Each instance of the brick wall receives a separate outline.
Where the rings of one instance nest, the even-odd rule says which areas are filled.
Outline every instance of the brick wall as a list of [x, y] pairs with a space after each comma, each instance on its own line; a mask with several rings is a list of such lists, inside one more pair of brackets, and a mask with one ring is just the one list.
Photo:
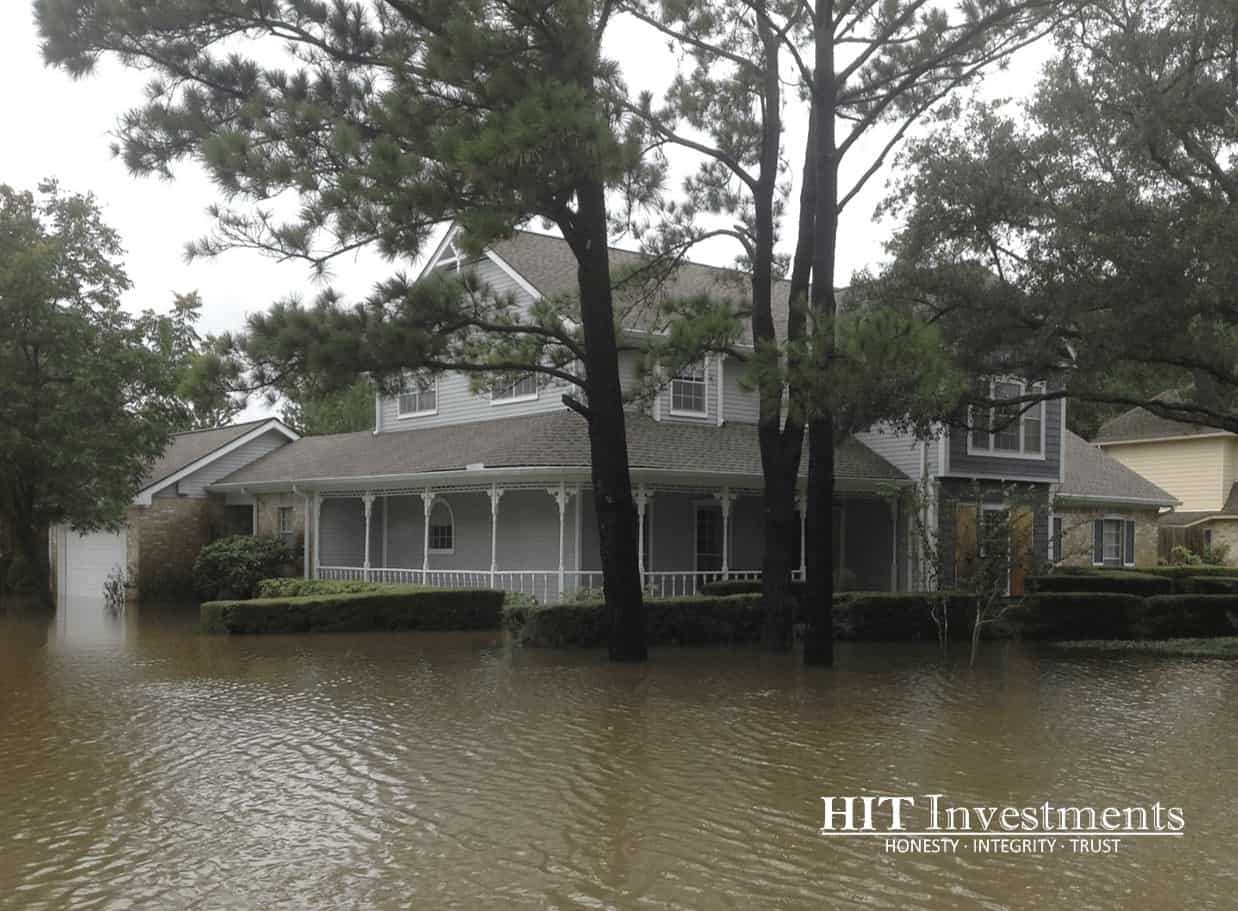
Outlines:
[[1137, 510], [1066, 508], [1058, 506], [1053, 515], [1062, 519], [1062, 537], [1061, 558], [1056, 562], [1065, 566], [1092, 566], [1094, 539], [1093, 521], [1109, 517], [1136, 521], [1135, 542], [1135, 562], [1137, 567], [1156, 567], [1158, 560], [1158, 543], [1157, 510]]
[[150, 506], [130, 506], [127, 514], [128, 534], [127, 552], [130, 579], [139, 594], [157, 592], [186, 587], [192, 577], [192, 567], [200, 549], [222, 531], [224, 524], [222, 499], [210, 498], [155, 497]]
[[292, 508], [291, 514], [293, 533], [289, 542], [294, 551], [298, 573], [302, 571], [302, 561], [304, 541], [305, 499], [302, 495], [286, 493], [278, 494], [260, 494], [256, 496], [257, 508], [257, 534], [262, 535], [275, 535], [278, 530], [278, 512], [280, 508]]
[[1225, 563], [1231, 566], [1238, 565], [1238, 521], [1231, 520], [1213, 521], [1207, 523], [1203, 528], [1211, 531], [1211, 544], [1215, 548], [1221, 545], [1229, 545], [1229, 551]]

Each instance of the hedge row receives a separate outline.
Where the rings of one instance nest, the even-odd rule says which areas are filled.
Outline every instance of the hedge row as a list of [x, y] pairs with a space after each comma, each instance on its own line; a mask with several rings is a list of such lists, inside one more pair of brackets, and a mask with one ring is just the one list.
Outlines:
[[[754, 643], [760, 640], [763, 612], [760, 595], [747, 593], [647, 600], [647, 632], [649, 645], [706, 645]], [[910, 593], [846, 593], [837, 595], [834, 605], [835, 638], [846, 641], [882, 641], [937, 640], [937, 631], [925, 595]], [[510, 605], [504, 608], [504, 624], [521, 644], [549, 647], [602, 647], [607, 640], [603, 605], [599, 601], [551, 605]], [[974, 618], [974, 600], [954, 594], [947, 599], [949, 624], [952, 637], [968, 638]], [[1009, 631], [995, 626], [987, 631], [999, 635]]]
[[1122, 593], [1072, 593], [1052, 592], [1027, 597], [1017, 613], [1025, 637], [1036, 639], [1154, 639], [1196, 637], [1230, 636], [1238, 633], [1238, 597], [1222, 594], [1158, 595], [1146, 598]]
[[423, 630], [465, 630], [497, 628], [500, 624], [504, 596], [501, 591], [466, 589], [430, 589], [416, 586], [392, 587], [382, 591], [244, 600], [205, 602], [200, 607], [202, 628], [209, 633], [288, 633], [318, 631]]
[[352, 580], [326, 580], [295, 578], [273, 578], [261, 580], [256, 586], [255, 598], [280, 598], [322, 595], [349, 594], [398, 590], [407, 591], [423, 587]]
[[1170, 578], [1150, 573], [1129, 571], [1096, 571], [1088, 573], [1061, 572], [1048, 575], [1029, 577], [1027, 581], [1028, 591], [1032, 593], [1078, 593], [1099, 592], [1147, 596], [1173, 593], [1174, 583]]

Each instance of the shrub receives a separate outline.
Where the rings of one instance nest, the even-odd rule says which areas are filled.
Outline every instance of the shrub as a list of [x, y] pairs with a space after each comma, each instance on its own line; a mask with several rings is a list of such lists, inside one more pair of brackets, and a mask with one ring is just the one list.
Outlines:
[[255, 598], [268, 598], [293, 597], [313, 595], [346, 594], [380, 591], [397, 589], [404, 590], [414, 587], [357, 580], [321, 580], [291, 577], [285, 578], [262, 579], [255, 588]]
[[1204, 594], [1200, 595], [1167, 595], [1148, 598], [1136, 611], [1130, 633], [1135, 638], [1151, 639], [1232, 636], [1238, 629], [1238, 597], [1225, 594]]
[[[924, 593], [867, 592], [863, 593], [843, 593], [836, 597], [834, 605], [834, 631], [836, 639], [844, 641], [905, 641], [936, 640], [938, 636], [937, 626], [932, 617], [929, 596]], [[969, 638], [975, 618], [975, 598], [961, 593], [951, 593], [946, 595], [950, 638], [962, 640]], [[1005, 629], [994, 626], [985, 630], [989, 634], [1003, 634]]]
[[1238, 594], [1238, 576], [1225, 576], [1213, 575], [1211, 576], [1192, 576], [1181, 580], [1180, 586], [1182, 593], [1205, 594]]
[[1026, 637], [1036, 639], [1108, 639], [1123, 638], [1129, 635], [1134, 618], [1143, 605], [1144, 599], [1136, 595], [1106, 592], [1072, 593], [1053, 592], [1033, 595], [1025, 599], [1018, 613]]
[[287, 545], [277, 537], [265, 537], [237, 535], [219, 539], [204, 546], [195, 561], [193, 569], [194, 589], [202, 600], [252, 597], [259, 581], [291, 571], [293, 555]]
[[318, 631], [350, 632], [380, 630], [461, 630], [494, 629], [498, 627], [503, 603], [503, 591], [471, 589], [430, 589], [418, 586], [391, 586], [381, 591], [243, 600], [226, 600], [207, 602], [200, 607], [201, 624], [207, 633], [288, 633]]
[[1027, 581], [1029, 593], [1071, 593], [1104, 592], [1141, 595], [1171, 594], [1173, 590], [1173, 581], [1162, 575], [1130, 571], [1099, 571], [1090, 573], [1059, 573], [1029, 577]]
[[[758, 580], [727, 580], [704, 583], [699, 587], [699, 594], [706, 596], [724, 596], [742, 594], [758, 594], [762, 592], [762, 582]], [[791, 582], [790, 589], [793, 596], [798, 598], [804, 591], [804, 582]]]
[[[649, 645], [702, 645], [747, 643], [760, 641], [762, 611], [759, 596], [751, 594], [726, 596], [699, 596], [650, 600], [646, 602], [647, 640]], [[518, 604], [505, 608], [504, 624], [512, 630], [520, 644], [550, 647], [603, 647], [607, 642], [607, 628], [604, 604], [596, 601], [547, 605]]]

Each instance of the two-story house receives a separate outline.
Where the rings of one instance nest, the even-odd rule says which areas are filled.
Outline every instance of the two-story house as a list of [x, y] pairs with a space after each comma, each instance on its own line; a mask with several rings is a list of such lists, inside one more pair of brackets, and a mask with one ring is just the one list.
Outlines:
[[[449, 585], [487, 585], [528, 592], [546, 601], [601, 584], [586, 424], [562, 403], [563, 388], [530, 375], [499, 391], [477, 393], [465, 375], [446, 373], [397, 395], [376, 398], [374, 431], [303, 438], [241, 469], [211, 488], [236, 503], [254, 502], [264, 532], [273, 516], [295, 514], [307, 573], [323, 578], [354, 578]], [[741, 358], [711, 355], [632, 404], [626, 417], [630, 463], [640, 521], [640, 568], [648, 587], [661, 594], [693, 592], [704, 579], [759, 577], [762, 549], [761, 470], [756, 428], [758, 403]], [[1003, 509], [1002, 484], [1020, 483], [1043, 504], [1019, 521], [1016, 545], [1029, 568], [1047, 555], [1049, 487], [1062, 479], [1064, 404], [1054, 401], [1029, 410], [1011, 426], [981, 415], [974, 432], [946, 432], [928, 443], [878, 429], [842, 441], [836, 452], [835, 560], [844, 586], [872, 590], [908, 589], [921, 585], [913, 525], [902, 492], [923, 480], [932, 492], [932, 525], [958, 564], [974, 551], [980, 511]], [[576, 292], [576, 261], [561, 238], [520, 231], [477, 258], [464, 257], [447, 236], [426, 269], [473, 269], [492, 286], [530, 304], [541, 296]], [[745, 280], [734, 271], [687, 263], [674, 276], [676, 294], [741, 295]], [[620, 364], [627, 390], [636, 389], [637, 354], [626, 351]], [[612, 263], [617, 270], [639, 261], [632, 252], [613, 250]], [[1023, 384], [997, 382], [996, 397], [1021, 393]], [[982, 507], [972, 494], [977, 484], [988, 490]], [[785, 321], [786, 286], [776, 300]], [[1010, 582], [1014, 593], [1021, 589], [1021, 573]]]
[[1228, 563], [1238, 565], [1238, 435], [1226, 431], [1164, 419], [1142, 408], [1134, 408], [1108, 421], [1098, 431], [1096, 442], [1107, 454], [1165, 490], [1180, 502], [1179, 509], [1160, 515], [1160, 556], [1166, 559], [1174, 546], [1182, 545], [1198, 553], [1206, 548], [1229, 546]]

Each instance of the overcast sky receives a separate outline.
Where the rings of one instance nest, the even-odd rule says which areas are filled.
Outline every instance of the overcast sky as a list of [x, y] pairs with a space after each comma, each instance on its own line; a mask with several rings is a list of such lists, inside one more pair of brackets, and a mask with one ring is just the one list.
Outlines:
[[[44, 177], [57, 177], [66, 190], [95, 193], [109, 224], [119, 231], [127, 251], [125, 265], [134, 286], [124, 303], [133, 310], [167, 308], [174, 292], [200, 291], [204, 302], [201, 329], [214, 332], [241, 328], [245, 316], [292, 292], [310, 298], [318, 289], [303, 264], [279, 263], [251, 252], [230, 252], [216, 260], [184, 263], [184, 242], [204, 235], [212, 224], [204, 210], [219, 197], [198, 165], [180, 164], [174, 182], [132, 177], [111, 153], [109, 135], [119, 114], [140, 101], [144, 76], [106, 60], [90, 78], [77, 82], [43, 65], [28, 1], [4, 0], [0, 5], [0, 84], [7, 86], [2, 117], [10, 132], [0, 143], [0, 182], [30, 190]], [[865, 195], [850, 206], [839, 234], [839, 282], [854, 270], [876, 262], [892, 226], [873, 224], [870, 215], [881, 196], [885, 179], [874, 179]], [[657, 53], [662, 43], [634, 23], [612, 31], [609, 52], [624, 64], [629, 81], [637, 88], [664, 86], [674, 68], [670, 55]], [[375, 256], [361, 255], [335, 266], [334, 284], [351, 299], [363, 294], [392, 267]], [[1042, 53], [1034, 50], [1005, 74], [990, 79], [985, 92], [1013, 94], [1030, 83]], [[698, 259], [728, 265], [736, 256], [733, 247], [716, 245], [693, 255]], [[792, 124], [790, 143], [802, 144], [802, 124]]]

